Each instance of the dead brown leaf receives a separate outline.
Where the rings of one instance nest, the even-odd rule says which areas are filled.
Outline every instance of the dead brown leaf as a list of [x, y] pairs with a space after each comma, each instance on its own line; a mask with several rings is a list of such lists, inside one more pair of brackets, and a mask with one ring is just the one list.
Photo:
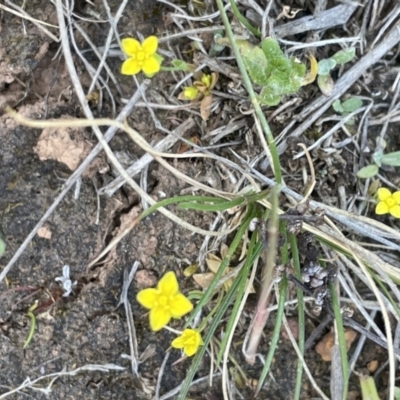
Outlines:
[[202, 99], [200, 106], [200, 109], [201, 115], [204, 121], [207, 121], [211, 113], [212, 96], [211, 94], [206, 96]]
[[[321, 357], [325, 361], [331, 361], [332, 357], [331, 352], [335, 342], [334, 337], [334, 333], [335, 332], [331, 331], [322, 338], [320, 342], [316, 345], [315, 350]], [[351, 346], [357, 335], [357, 332], [350, 330], [346, 330], [345, 333], [346, 349], [349, 350]]]

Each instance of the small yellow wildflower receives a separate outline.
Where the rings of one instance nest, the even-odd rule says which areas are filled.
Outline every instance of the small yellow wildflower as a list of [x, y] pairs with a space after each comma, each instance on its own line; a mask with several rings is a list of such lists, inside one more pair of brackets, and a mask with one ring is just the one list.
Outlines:
[[175, 273], [171, 271], [166, 273], [160, 280], [158, 283], [157, 288], [148, 288], [140, 291], [137, 295], [137, 301], [144, 307], [150, 310], [150, 326], [153, 331], [158, 331], [168, 324], [172, 318], [180, 318], [191, 311], [193, 307], [192, 303], [181, 293], [179, 291], [179, 285]]
[[197, 98], [200, 92], [199, 91], [196, 87], [191, 86], [189, 87], [185, 87], [181, 97], [181, 99], [186, 100], [193, 100]]
[[204, 343], [200, 334], [197, 330], [189, 329], [185, 329], [181, 335], [177, 338], [172, 341], [171, 346], [178, 349], [183, 349], [184, 353], [189, 357], [193, 356], [197, 351], [200, 346], [204, 344]]
[[392, 194], [389, 189], [385, 188], [380, 188], [377, 192], [377, 196], [379, 200], [375, 210], [375, 214], [381, 215], [389, 213], [396, 218], [400, 218], [400, 191], [397, 191]]
[[121, 69], [121, 73], [125, 75], [135, 75], [142, 71], [147, 75], [153, 75], [160, 71], [161, 65], [159, 57], [156, 52], [158, 47], [158, 39], [154, 36], [150, 36], [144, 40], [142, 45], [141, 43], [135, 39], [131, 38], [124, 38], [121, 43], [123, 50], [129, 57], [122, 65]]
[[204, 74], [201, 78], [201, 82], [206, 88], [210, 88], [212, 82], [212, 78], [211, 75], [207, 74]]

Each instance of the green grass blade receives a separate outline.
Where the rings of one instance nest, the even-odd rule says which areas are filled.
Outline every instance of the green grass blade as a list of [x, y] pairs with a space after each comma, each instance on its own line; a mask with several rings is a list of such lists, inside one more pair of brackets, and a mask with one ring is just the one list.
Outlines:
[[237, 232], [229, 248], [226, 256], [222, 262], [213, 280], [210, 285], [207, 289], [204, 295], [190, 315], [184, 327], [188, 327], [195, 317], [200, 311], [203, 306], [207, 303], [213, 294], [214, 290], [222, 275], [225, 269], [229, 264], [231, 259], [234, 254], [244, 235], [251, 221], [256, 215], [256, 211], [254, 205], [249, 205], [249, 209], [245, 218]]
[[283, 277], [280, 286], [280, 294], [278, 304], [278, 308], [277, 313], [274, 330], [272, 337], [270, 346], [266, 360], [263, 369], [259, 378], [258, 383], [256, 390], [256, 394], [259, 393], [270, 370], [270, 369], [280, 335], [281, 328], [283, 317], [284, 309], [284, 305], [286, 300], [287, 290], [287, 281], [286, 277]]
[[177, 400], [186, 400], [190, 385], [194, 378], [194, 377], [198, 370], [200, 363], [213, 336], [215, 331], [217, 328], [227, 309], [233, 300], [238, 288], [240, 281], [238, 278], [233, 283], [226, 295], [222, 301], [220, 306], [213, 319], [208, 329], [206, 334], [203, 339], [204, 344], [199, 350], [197, 354], [196, 354], [188, 371], [180, 392], [178, 396]]
[[344, 330], [342, 316], [341, 312], [339, 299], [336, 292], [334, 285], [330, 283], [329, 287], [332, 299], [332, 303], [335, 317], [338, 334], [339, 345], [341, 358], [342, 370], [344, 386], [343, 389], [343, 400], [346, 400], [347, 396], [349, 380], [349, 370], [347, 350]]
[[237, 294], [236, 300], [232, 310], [231, 315], [227, 324], [226, 332], [221, 342], [220, 350], [217, 357], [216, 365], [217, 369], [220, 363], [228, 341], [236, 316], [242, 300], [250, 269], [254, 262], [261, 252], [262, 248], [262, 244], [260, 243], [256, 244], [257, 233], [255, 230], [252, 235], [251, 240], [249, 246], [247, 258], [240, 275], [240, 281]]
[[[299, 288], [297, 288], [298, 310], [298, 343], [299, 349], [304, 359], [305, 337], [305, 324], [304, 301], [304, 296], [303, 291]], [[301, 280], [301, 270], [296, 235], [290, 234], [291, 249], [292, 255], [293, 264], [295, 271], [295, 275], [297, 279]], [[303, 362], [299, 359], [297, 363], [296, 383], [293, 398], [295, 400], [301, 399], [300, 398], [302, 384], [303, 368]]]

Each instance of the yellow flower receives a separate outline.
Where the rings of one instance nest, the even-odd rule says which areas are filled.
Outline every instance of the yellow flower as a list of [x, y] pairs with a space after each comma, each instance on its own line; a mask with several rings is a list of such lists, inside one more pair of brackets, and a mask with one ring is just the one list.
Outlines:
[[178, 349], [183, 349], [185, 354], [190, 357], [194, 355], [197, 351], [200, 346], [204, 344], [204, 343], [200, 334], [197, 330], [189, 329], [185, 329], [181, 335], [177, 338], [172, 341], [171, 346]]
[[201, 79], [201, 83], [207, 88], [209, 88], [211, 85], [212, 79], [211, 75], [207, 74], [204, 74]]
[[397, 191], [392, 194], [387, 188], [380, 188], [377, 192], [377, 196], [379, 200], [375, 210], [375, 214], [381, 215], [389, 213], [396, 218], [400, 218], [400, 191]]
[[147, 75], [153, 75], [160, 71], [161, 63], [156, 52], [158, 47], [158, 39], [154, 36], [150, 36], [144, 40], [142, 45], [139, 41], [132, 38], [124, 38], [121, 43], [123, 50], [129, 57], [122, 65], [121, 69], [121, 73], [125, 75], [135, 75], [142, 71]]
[[189, 87], [185, 87], [183, 92], [182, 99], [187, 100], [194, 100], [199, 94], [199, 90], [195, 87], [191, 86]]
[[159, 281], [156, 289], [154, 288], [148, 288], [140, 291], [137, 295], [137, 301], [144, 307], [150, 310], [150, 326], [153, 331], [158, 331], [168, 324], [172, 318], [180, 318], [191, 311], [193, 307], [192, 303], [181, 293], [180, 294], [178, 282], [174, 272], [167, 272]]

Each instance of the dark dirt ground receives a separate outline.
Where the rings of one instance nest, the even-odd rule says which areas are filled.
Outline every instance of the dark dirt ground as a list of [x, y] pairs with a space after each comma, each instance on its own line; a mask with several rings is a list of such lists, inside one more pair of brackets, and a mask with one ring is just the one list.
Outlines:
[[[174, 335], [166, 330], [161, 336], [150, 332], [146, 315], [135, 301], [135, 294], [145, 285], [153, 285], [166, 270], [175, 270], [183, 288], [188, 285], [182, 273], [183, 268], [196, 261], [202, 238], [185, 230], [158, 213], [147, 218], [99, 265], [88, 270], [87, 265], [116, 234], [125, 219], [138, 213], [140, 206], [137, 196], [128, 189], [119, 190], [112, 198], [102, 196], [98, 207], [95, 187], [101, 187], [113, 178], [104, 156], [99, 156], [83, 179], [78, 200], [72, 190], [45, 224], [51, 238], [36, 236], [7, 276], [7, 288], [2, 282], [0, 298], [0, 392], [4, 393], [18, 386], [27, 378], [34, 379], [40, 376], [85, 365], [114, 363], [127, 368], [122, 372], [85, 372], [73, 377], [62, 377], [55, 382], [49, 397], [37, 391], [30, 390], [8, 397], [15, 399], [139, 399], [152, 398], [136, 390], [128, 359], [120, 356], [129, 353], [128, 335], [125, 314], [122, 308], [116, 309], [122, 285], [123, 270], [130, 269], [135, 260], [141, 261], [140, 271], [133, 283], [129, 294], [135, 319], [140, 353], [150, 345], [155, 348], [154, 355], [140, 365], [140, 372], [148, 381], [149, 390], [153, 393], [160, 365]], [[0, 105], [9, 104], [27, 116], [34, 118], [82, 117], [82, 112], [73, 92], [63, 61], [53, 60], [59, 45], [54, 43], [31, 23], [25, 21], [26, 36], [20, 18], [6, 12], [0, 12]], [[41, 161], [34, 150], [42, 130], [18, 126], [5, 114], [0, 119], [0, 224], [7, 246], [6, 254], [0, 259], [3, 268], [55, 198], [71, 172], [65, 164], [52, 160]], [[297, 357], [288, 340], [280, 339], [268, 386], [259, 398], [289, 399], [295, 380]], [[161, 33], [163, 29], [163, 6], [150, 1], [129, 2], [121, 23], [125, 35], [134, 35], [137, 30], [144, 35]], [[158, 164], [152, 163], [149, 172], [151, 186], [149, 193], [156, 197], [163, 191], [168, 197], [180, 194], [188, 186], [170, 175]], [[179, 352], [173, 352], [168, 362], [161, 389], [162, 395], [180, 384], [190, 364], [190, 360], [172, 366], [179, 357]], [[312, 348], [307, 355], [307, 362], [322, 389], [329, 390], [330, 364], [321, 361]], [[150, 117], [139, 109], [130, 116], [130, 124], [143, 134], [148, 141], [159, 139], [163, 136], [155, 130]], [[39, 20], [57, 24], [54, 8], [47, 0], [30, 1], [25, 11]], [[66, 263], [70, 266], [72, 279], [78, 282], [71, 296], [64, 298], [56, 281]], [[211, 390], [205, 385], [194, 387], [189, 396], [193, 399], [221, 399], [219, 383], [217, 378]], [[134, 157], [142, 156], [137, 147], [121, 132], [111, 142], [112, 150], [127, 151]], [[36, 332], [28, 348], [22, 349], [31, 326], [26, 311], [37, 299], [39, 307]], [[200, 161], [179, 161], [176, 166], [192, 177], [208, 167]], [[369, 342], [359, 362], [366, 364], [372, 358], [387, 357], [383, 350]], [[212, 216], [186, 212], [185, 219], [194, 225], [207, 228], [212, 221]], [[120, 61], [116, 58], [109, 60], [126, 94], [132, 93], [131, 80], [118, 74]], [[245, 364], [238, 344], [235, 355], [249, 376], [257, 377], [261, 368], [260, 362], [251, 367]], [[89, 29], [93, 40], [103, 44], [105, 36], [101, 25], [93, 24]], [[93, 147], [97, 140], [86, 130], [76, 139]], [[260, 351], [266, 351], [274, 322], [270, 319]], [[304, 376], [303, 398], [318, 398]], [[153, 79], [152, 89], [169, 83], [167, 73]], [[159, 112], [157, 116], [172, 128], [175, 121], [166, 113]], [[209, 360], [207, 355], [198, 376], [207, 375]], [[107, 102], [98, 116], [109, 116], [111, 108]], [[77, 60], [84, 83], [89, 79]], [[250, 320], [249, 316], [241, 322], [245, 326]], [[99, 223], [95, 219], [99, 209]], [[313, 329], [309, 321], [308, 332]], [[94, 1], [100, 8], [101, 1]]]

